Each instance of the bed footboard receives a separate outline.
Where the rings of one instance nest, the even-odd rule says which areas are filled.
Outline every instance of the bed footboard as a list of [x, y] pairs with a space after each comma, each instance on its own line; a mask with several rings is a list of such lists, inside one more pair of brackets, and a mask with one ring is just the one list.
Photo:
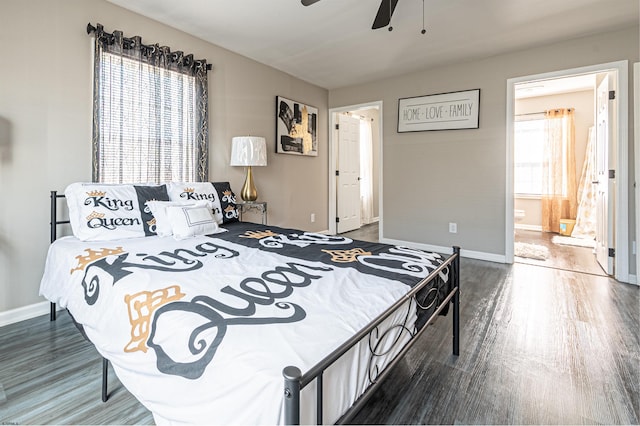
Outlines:
[[373, 392], [420, 336], [445, 308], [452, 302], [453, 310], [452, 314], [453, 342], [452, 352], [454, 356], [459, 356], [459, 316], [460, 290], [459, 269], [460, 247], [454, 246], [452, 255], [426, 278], [412, 289], [403, 297], [350, 339], [343, 344], [303, 375], [298, 367], [292, 366], [285, 367], [283, 371], [284, 381], [284, 414], [285, 424], [290, 425], [300, 424], [300, 393], [302, 389], [315, 380], [317, 388], [316, 408], [317, 416], [317, 424], [323, 424], [323, 372], [399, 308], [433, 280], [437, 279], [440, 273], [446, 268], [450, 267], [451, 290], [423, 326], [402, 349], [398, 354], [384, 369], [377, 378], [342, 416], [337, 423], [344, 423], [348, 421], [362, 408]]

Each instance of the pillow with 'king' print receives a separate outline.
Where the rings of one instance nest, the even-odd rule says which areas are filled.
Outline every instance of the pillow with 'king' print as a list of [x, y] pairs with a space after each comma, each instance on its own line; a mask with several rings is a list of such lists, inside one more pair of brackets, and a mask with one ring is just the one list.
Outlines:
[[211, 182], [172, 182], [167, 184], [170, 201], [205, 201], [209, 202], [213, 217], [218, 224], [223, 224], [223, 213], [220, 198], [216, 190]]
[[150, 236], [155, 235], [155, 224], [154, 219], [150, 212], [145, 210], [145, 203], [151, 199], [164, 200], [169, 199], [165, 185], [152, 186], [148, 185], [80, 183], [70, 184], [65, 190], [65, 195], [69, 211], [69, 218], [74, 235], [81, 240], [88, 241], [99, 241]]

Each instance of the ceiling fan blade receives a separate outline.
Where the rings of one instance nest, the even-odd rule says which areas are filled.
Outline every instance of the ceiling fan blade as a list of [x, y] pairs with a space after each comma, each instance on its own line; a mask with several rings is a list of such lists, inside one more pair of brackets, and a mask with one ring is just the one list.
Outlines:
[[313, 4], [319, 1], [320, 0], [301, 0], [302, 5], [304, 6], [308, 6]]
[[372, 29], [382, 28], [390, 24], [391, 17], [397, 4], [398, 0], [382, 0], [372, 26]]

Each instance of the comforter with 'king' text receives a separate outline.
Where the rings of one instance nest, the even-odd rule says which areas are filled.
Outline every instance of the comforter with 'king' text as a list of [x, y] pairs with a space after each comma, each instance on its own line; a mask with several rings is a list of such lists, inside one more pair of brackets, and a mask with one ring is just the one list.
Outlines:
[[[177, 241], [169, 236], [86, 242], [68, 236], [57, 240], [50, 248], [40, 289], [41, 295], [67, 309], [102, 355], [110, 360], [119, 379], [153, 414], [157, 423], [260, 424], [282, 423], [282, 369], [290, 364], [306, 371], [380, 314], [442, 263], [443, 256], [418, 250], [249, 223], [226, 225], [227, 232]], [[334, 422], [368, 386], [388, 360], [395, 355], [423, 320], [416, 321], [422, 310], [411, 300], [366, 340], [356, 346], [325, 373], [325, 407], [324, 420]], [[437, 281], [419, 294], [419, 306], [433, 308], [448, 291], [446, 268]], [[315, 385], [311, 385], [302, 392], [303, 423], [315, 422]]]

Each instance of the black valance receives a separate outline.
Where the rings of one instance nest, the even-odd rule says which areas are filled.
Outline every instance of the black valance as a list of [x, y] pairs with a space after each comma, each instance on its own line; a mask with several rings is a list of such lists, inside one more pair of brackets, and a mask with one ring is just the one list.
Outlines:
[[143, 60], [157, 66], [163, 66], [182, 72], [197, 72], [201, 70], [208, 71], [212, 69], [212, 65], [207, 63], [206, 59], [194, 59], [193, 54], [185, 54], [181, 51], [172, 52], [170, 48], [166, 46], [160, 46], [158, 43], [149, 45], [143, 44], [140, 36], [124, 37], [123, 32], [117, 30], [112, 33], [106, 32], [101, 24], [94, 26], [90, 23], [87, 23], [87, 34], [94, 33], [97, 43], [101, 44], [107, 51], [121, 49], [120, 53], [126, 56], [134, 57], [139, 60]]

